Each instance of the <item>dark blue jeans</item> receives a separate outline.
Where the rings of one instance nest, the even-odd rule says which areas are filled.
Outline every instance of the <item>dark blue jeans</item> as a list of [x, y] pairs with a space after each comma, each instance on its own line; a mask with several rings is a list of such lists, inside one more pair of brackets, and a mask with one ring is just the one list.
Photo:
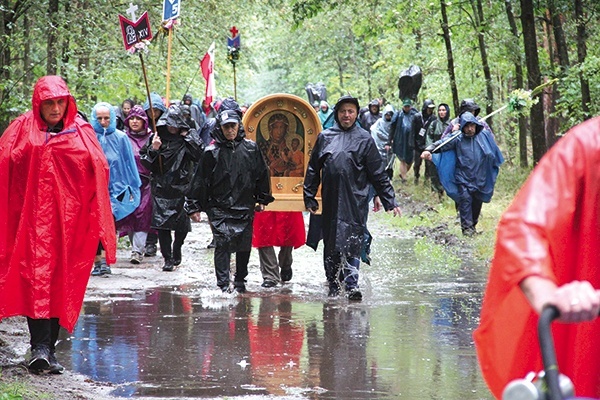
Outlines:
[[328, 255], [324, 255], [324, 265], [327, 279], [329, 283], [330, 287], [335, 286], [339, 286], [340, 281], [344, 280], [346, 290], [350, 290], [358, 287], [359, 272], [360, 260], [355, 257], [343, 257], [341, 253], [336, 252]]

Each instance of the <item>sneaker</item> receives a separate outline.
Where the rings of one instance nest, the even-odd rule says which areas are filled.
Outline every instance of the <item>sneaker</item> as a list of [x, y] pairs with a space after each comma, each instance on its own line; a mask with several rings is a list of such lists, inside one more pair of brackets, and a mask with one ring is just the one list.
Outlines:
[[281, 274], [281, 280], [284, 282], [288, 282], [292, 279], [293, 273], [292, 269], [291, 268], [288, 270], [281, 270], [280, 276]]
[[130, 263], [133, 264], [140, 264], [143, 260], [143, 256], [141, 253], [134, 251], [131, 254]]
[[37, 374], [41, 374], [50, 372], [50, 362], [49, 360], [50, 356], [50, 352], [48, 347], [44, 346], [40, 346], [31, 349], [31, 357], [27, 364], [28, 370], [32, 373]]
[[274, 281], [270, 280], [264, 280], [264, 281], [261, 285], [262, 287], [267, 288], [275, 287], [278, 284]]
[[57, 360], [54, 352], [51, 351], [49, 357], [49, 364], [50, 370], [49, 368], [49, 373], [54, 374], [63, 374], [65, 370], [65, 369]]
[[361, 301], [362, 299], [362, 295], [361, 291], [357, 288], [353, 288], [353, 289], [348, 290], [347, 295], [348, 300], [355, 301]]
[[101, 270], [101, 266], [99, 264], [95, 264], [91, 273], [92, 276], [101, 276], [102, 274]]
[[145, 246], [145, 250], [144, 255], [147, 257], [152, 257], [156, 256], [157, 252], [157, 248], [156, 244], [148, 244]]
[[170, 259], [166, 259], [164, 264], [162, 268], [163, 271], [170, 272], [174, 270], [175, 265], [173, 259], [169, 258]]

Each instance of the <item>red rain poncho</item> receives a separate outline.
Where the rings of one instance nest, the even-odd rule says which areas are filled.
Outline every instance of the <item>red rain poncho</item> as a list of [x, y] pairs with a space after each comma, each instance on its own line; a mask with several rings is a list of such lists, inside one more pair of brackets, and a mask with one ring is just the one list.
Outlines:
[[[61, 77], [47, 76], [40, 79], [35, 86], [32, 101], [32, 110], [15, 119], [0, 138], [0, 318], [21, 315], [37, 319], [58, 317], [60, 325], [72, 331], [79, 315], [95, 254], [100, 240], [106, 250], [106, 259], [109, 264], [116, 262], [116, 246], [115, 231], [108, 191], [108, 165], [91, 126], [78, 116], [75, 101]], [[41, 101], [63, 97], [69, 100], [63, 120], [64, 128], [60, 133], [49, 134], [40, 113]]]
[[303, 217], [302, 212], [295, 211], [289, 212], [285, 211], [263, 211], [254, 214], [252, 246], [256, 248], [274, 246], [291, 246], [298, 248], [304, 245], [306, 241], [306, 237]]
[[[537, 332], [538, 317], [519, 288], [519, 284], [524, 278], [534, 275], [547, 278], [560, 285], [576, 280], [588, 280], [596, 289], [600, 288], [600, 118], [596, 118], [576, 126], [544, 156], [502, 217], [498, 227], [495, 253], [483, 302], [480, 325], [474, 334], [477, 353], [484, 378], [494, 395], [499, 398], [504, 388], [511, 380], [524, 377], [530, 371], [539, 372], [542, 368]], [[573, 379], [577, 396], [600, 397], [600, 345], [594, 341], [600, 337], [600, 320], [574, 324], [553, 323], [553, 330], [559, 371]]]

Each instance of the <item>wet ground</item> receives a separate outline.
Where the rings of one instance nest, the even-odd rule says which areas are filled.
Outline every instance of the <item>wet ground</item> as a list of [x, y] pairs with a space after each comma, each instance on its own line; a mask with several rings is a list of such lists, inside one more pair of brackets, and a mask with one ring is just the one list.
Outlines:
[[[164, 273], [154, 264], [133, 267], [120, 277], [119, 268], [108, 278], [93, 278], [80, 319], [72, 335], [65, 334], [57, 348], [58, 357], [69, 370], [87, 375], [93, 380], [114, 383], [113, 395], [123, 397], [217, 398], [378, 399], [491, 399], [479, 373], [471, 334], [477, 323], [486, 270], [484, 266], [442, 257], [430, 258], [415, 250], [416, 238], [399, 236], [387, 228], [380, 215], [370, 219], [370, 228], [374, 235], [371, 266], [361, 265], [360, 283], [365, 298], [359, 303], [350, 302], [343, 297], [332, 299], [327, 297], [321, 254], [305, 247], [294, 251], [294, 275], [291, 283], [271, 289], [262, 289], [257, 255], [253, 252], [250, 263], [249, 292], [243, 295], [224, 295], [216, 288], [212, 262], [212, 250], [205, 249], [209, 239], [207, 224], [196, 224], [184, 247], [184, 265], [180, 268], [196, 275], [195, 283], [180, 279], [179, 272]], [[139, 290], [127, 280], [133, 272], [143, 275], [159, 274], [166, 284], [162, 287]], [[120, 282], [121, 290], [107, 290], [113, 282]]]

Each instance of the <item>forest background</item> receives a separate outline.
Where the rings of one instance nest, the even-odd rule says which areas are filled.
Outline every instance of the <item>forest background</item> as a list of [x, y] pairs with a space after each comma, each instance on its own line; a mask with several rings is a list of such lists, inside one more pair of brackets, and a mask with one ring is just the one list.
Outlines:
[[[200, 99], [204, 96], [205, 82], [199, 69], [199, 62], [214, 41], [217, 96], [224, 97], [236, 95], [238, 101], [252, 103], [263, 96], [274, 93], [291, 93], [306, 99], [305, 86], [309, 83], [325, 83], [331, 104], [342, 94], [349, 93], [359, 98], [363, 106], [375, 97], [399, 107], [397, 82], [400, 72], [412, 65], [417, 65], [423, 70], [423, 82], [416, 108], [427, 98], [450, 104], [453, 117], [462, 99], [471, 97], [482, 106], [482, 116], [516, 100], [514, 89], [532, 89], [556, 78], [556, 84], [546, 86], [524, 109], [525, 113], [501, 112], [488, 119], [509, 163], [525, 167], [535, 164], [552, 144], [570, 127], [598, 113], [600, 90], [599, 2], [590, 0], [371, 0], [262, 0], [240, 1], [181, 0], [180, 20], [173, 32], [170, 80], [170, 98], [179, 100], [187, 92]], [[129, 1], [101, 0], [0, 0], [3, 21], [0, 48], [0, 132], [18, 115], [30, 108], [32, 86], [39, 76], [56, 73], [66, 79], [82, 111], [88, 113], [97, 101], [106, 101], [117, 106], [127, 97], [142, 103], [147, 97], [139, 57], [124, 50], [118, 15], [128, 16]], [[148, 11], [154, 38], [144, 57], [150, 89], [162, 95], [166, 93], [167, 31], [162, 28], [162, 1], [138, 1], [138, 16]], [[236, 84], [235, 91], [233, 66], [228, 60], [227, 40], [234, 25], [241, 34], [240, 58], [236, 65]]]

